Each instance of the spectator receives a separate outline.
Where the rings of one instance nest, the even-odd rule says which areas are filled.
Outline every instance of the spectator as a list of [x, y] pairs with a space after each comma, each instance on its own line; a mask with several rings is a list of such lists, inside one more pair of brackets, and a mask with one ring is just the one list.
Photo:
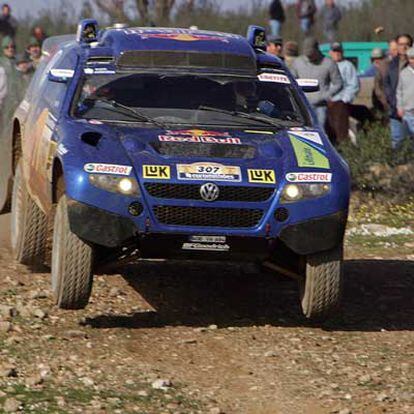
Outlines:
[[26, 91], [35, 71], [33, 63], [27, 54], [25, 53], [16, 56], [16, 68], [18, 72], [18, 78], [20, 86], [18, 91], [20, 96], [19, 97], [19, 101], [23, 100]]
[[334, 0], [325, 0], [325, 4], [321, 10], [321, 16], [323, 25], [323, 29], [326, 40], [331, 43], [335, 42], [337, 39], [338, 24], [342, 18], [342, 14], [340, 10], [336, 4]]
[[408, 64], [407, 50], [413, 46], [413, 38], [408, 34], [402, 34], [397, 37], [398, 52], [398, 56], [392, 59], [390, 63], [384, 79], [384, 87], [389, 107], [391, 138], [392, 149], [396, 149], [399, 147], [405, 136], [405, 128], [401, 118], [398, 113], [397, 108], [396, 96], [400, 73]]
[[332, 141], [338, 143], [347, 139], [349, 134], [349, 129], [350, 105], [358, 94], [360, 87], [356, 67], [349, 61], [344, 59], [344, 53], [342, 43], [336, 42], [331, 45], [330, 55], [332, 59], [338, 66], [342, 80], [343, 86], [342, 90], [333, 96], [328, 104], [328, 129], [330, 133], [330, 137]]
[[398, 116], [403, 119], [407, 126], [410, 136], [414, 138], [414, 48], [412, 47], [407, 51], [408, 65], [401, 71], [397, 89], [397, 106]]
[[7, 4], [3, 4], [2, 9], [2, 13], [0, 17], [0, 34], [4, 37], [9, 37], [14, 38], [16, 34], [17, 30], [17, 25], [18, 27], [17, 21], [11, 14], [11, 9], [9, 5]]
[[5, 70], [3, 67], [0, 67], [0, 114], [4, 113], [3, 112], [3, 107], [7, 93], [7, 78]]
[[284, 47], [283, 54], [285, 58], [285, 62], [290, 70], [292, 66], [294, 61], [299, 55], [299, 50], [298, 43], [294, 41], [289, 41], [285, 43]]
[[306, 94], [308, 99], [316, 114], [321, 128], [325, 128], [327, 113], [327, 102], [342, 89], [342, 82], [340, 73], [337, 64], [330, 59], [323, 56], [319, 49], [319, 45], [315, 38], [309, 37], [305, 39], [303, 49], [303, 55], [294, 60], [291, 70], [293, 75], [297, 78], [309, 78], [318, 80], [320, 89], [318, 92]]
[[39, 62], [41, 58], [41, 47], [39, 43], [36, 38], [32, 37], [30, 40], [30, 42], [27, 47], [26, 52], [28, 56], [28, 57], [32, 63], [34, 68], [37, 68]]
[[47, 35], [44, 30], [41, 26], [36, 26], [32, 29], [31, 36], [37, 40], [37, 41], [41, 48], [42, 46], [44, 41], [47, 37]]
[[15, 59], [16, 53], [16, 48], [14, 40], [8, 36], [2, 39], [2, 45], [3, 55], [0, 59], [0, 68], [4, 71], [7, 88], [7, 94], [5, 100], [3, 97], [3, 105], [1, 109], [1, 120], [0, 131], [6, 126], [19, 103], [19, 98], [18, 93], [20, 86], [18, 78], [18, 73], [16, 69], [16, 63]]
[[282, 25], [285, 20], [285, 14], [283, 6], [281, 2], [281, 0], [272, 0], [269, 10], [270, 19], [269, 24], [270, 22], [271, 35], [278, 37], [279, 37], [281, 33], [281, 29]]
[[388, 69], [388, 62], [385, 56], [384, 51], [380, 48], [376, 48], [372, 50], [371, 57], [371, 62], [375, 68], [374, 89], [373, 87], [372, 101], [373, 107], [381, 116], [381, 118], [385, 118], [387, 116], [389, 109], [385, 93], [384, 84], [384, 80], [386, 73]]
[[389, 41], [388, 48], [388, 60], [390, 61], [394, 58], [398, 56], [398, 47], [397, 40], [395, 39], [393, 39]]
[[298, 0], [296, 6], [296, 14], [300, 21], [300, 25], [301, 29], [305, 36], [309, 35], [309, 34], [314, 23], [315, 15], [317, 11], [316, 5], [314, 0]]
[[267, 48], [267, 53], [280, 58], [283, 59], [283, 39], [280, 37], [270, 36], [268, 37]]

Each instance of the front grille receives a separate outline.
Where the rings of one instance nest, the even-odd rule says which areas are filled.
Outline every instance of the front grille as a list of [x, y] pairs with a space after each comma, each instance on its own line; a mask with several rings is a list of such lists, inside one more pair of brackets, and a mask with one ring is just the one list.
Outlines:
[[152, 144], [153, 148], [161, 155], [166, 156], [201, 157], [206, 158], [229, 158], [248, 159], [252, 159], [256, 156], [256, 151], [254, 147], [247, 145], [241, 145], [206, 143], [190, 143], [168, 142], [157, 142]]
[[[194, 184], [180, 184], [158, 183], [145, 183], [145, 190], [153, 197], [160, 198], [173, 199], [202, 200], [200, 193], [200, 185]], [[219, 197], [217, 201], [228, 201], [251, 202], [262, 202], [267, 200], [274, 194], [274, 188], [268, 187], [226, 186], [219, 186]]]
[[170, 206], [156, 206], [152, 209], [158, 221], [164, 224], [171, 225], [189, 226], [210, 227], [243, 228], [250, 228], [258, 225], [263, 215], [263, 211], [256, 209], [242, 209], [220, 208], [209, 208]]

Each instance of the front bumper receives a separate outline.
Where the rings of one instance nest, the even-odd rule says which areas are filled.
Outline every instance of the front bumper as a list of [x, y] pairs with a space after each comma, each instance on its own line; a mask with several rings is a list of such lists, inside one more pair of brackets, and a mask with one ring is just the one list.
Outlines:
[[264, 258], [277, 250], [278, 240], [282, 241], [286, 246], [299, 255], [307, 255], [334, 248], [342, 242], [344, 235], [347, 218], [347, 212], [343, 211], [317, 218], [313, 218], [299, 223], [291, 224], [287, 223], [281, 230], [278, 237], [229, 235], [228, 231], [217, 231], [216, 235], [227, 235], [227, 243], [231, 248], [227, 251], [183, 251], [182, 245], [189, 241], [189, 235], [200, 234], [205, 234], [202, 229], [189, 228], [186, 233], [178, 232], [173, 228], [168, 232], [153, 232], [150, 227], [144, 231], [140, 231], [132, 219], [103, 210], [74, 200], [69, 200], [68, 211], [71, 231], [81, 238], [91, 243], [111, 248], [120, 247], [130, 242], [136, 242], [143, 257], [154, 258], [210, 258], [214, 260], [219, 258], [246, 259]]

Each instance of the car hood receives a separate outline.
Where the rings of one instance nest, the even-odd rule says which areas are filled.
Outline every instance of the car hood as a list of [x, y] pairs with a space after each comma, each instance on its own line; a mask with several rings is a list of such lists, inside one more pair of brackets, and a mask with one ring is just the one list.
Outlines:
[[[208, 166], [213, 164], [217, 167], [235, 167], [239, 174], [235, 174], [234, 180], [265, 185], [269, 182], [251, 179], [252, 170], [259, 177], [264, 171], [273, 172], [278, 181], [289, 172], [312, 171], [328, 172], [332, 167], [332, 155], [336, 154], [331, 145], [318, 130], [301, 128], [287, 129], [275, 131], [269, 130], [179, 129], [170, 130], [155, 128], [136, 128], [125, 126], [114, 128], [112, 124], [93, 125], [94, 130], [102, 135], [102, 151], [109, 155], [113, 150], [114, 140], [118, 141], [125, 153], [139, 180], [163, 180], [180, 181], [184, 179], [180, 172], [192, 165]], [[222, 177], [192, 175], [191, 181], [201, 181], [206, 180], [219, 181], [226, 180]], [[167, 167], [168, 174], [158, 172], [161, 166]], [[232, 181], [230, 176], [227, 181]]]

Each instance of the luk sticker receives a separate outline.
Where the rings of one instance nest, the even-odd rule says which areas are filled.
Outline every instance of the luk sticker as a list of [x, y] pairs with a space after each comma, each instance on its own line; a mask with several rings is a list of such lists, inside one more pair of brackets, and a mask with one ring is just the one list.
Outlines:
[[272, 82], [276, 83], [289, 84], [291, 83], [289, 79], [286, 75], [270, 73], [263, 73], [259, 75], [258, 74], [258, 79], [263, 82]]
[[180, 180], [199, 180], [203, 181], [207, 180], [220, 181], [240, 182], [242, 178], [241, 175], [241, 169], [237, 166], [226, 166], [215, 163], [196, 163], [192, 164], [181, 164], [177, 165], [177, 178]]
[[269, 184], [275, 184], [276, 182], [275, 170], [253, 169], [248, 169], [248, 181], [252, 183]]
[[170, 166], [160, 165], [144, 165], [143, 168], [143, 178], [148, 179], [154, 179], [169, 180], [171, 176], [170, 170]]
[[160, 142], [200, 143], [227, 144], [240, 145], [242, 141], [238, 138], [232, 137], [229, 133], [225, 132], [212, 131], [198, 130], [181, 130], [177, 131], [166, 131], [166, 135], [161, 135], [158, 137]]
[[290, 133], [296, 138], [303, 139], [323, 146], [323, 142], [319, 133], [318, 132], [300, 131], [295, 130], [291, 130]]
[[290, 173], [286, 174], [286, 180], [290, 182], [297, 182], [318, 183], [330, 183], [332, 180], [332, 173], [307, 172], [303, 173]]
[[84, 171], [88, 173], [97, 173], [104, 174], [123, 175], [128, 176], [131, 174], [132, 168], [131, 166], [120, 165], [108, 164], [93, 163], [89, 163], [84, 165]]
[[306, 167], [326, 169], [330, 169], [330, 163], [327, 157], [318, 150], [312, 146], [298, 139], [293, 136], [290, 136], [290, 140], [294, 150], [298, 166], [301, 167]]

